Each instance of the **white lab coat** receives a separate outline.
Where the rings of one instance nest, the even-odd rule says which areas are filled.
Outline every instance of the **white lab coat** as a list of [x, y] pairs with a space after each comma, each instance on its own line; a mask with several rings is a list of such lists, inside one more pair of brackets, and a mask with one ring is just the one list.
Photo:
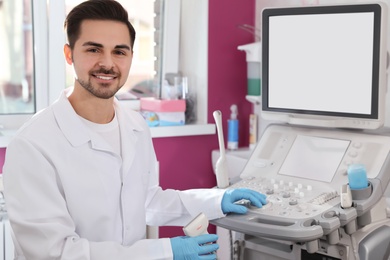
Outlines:
[[158, 178], [156, 170], [156, 158], [148, 126], [139, 113], [121, 108], [119, 102], [115, 101], [115, 108], [120, 128], [122, 151], [122, 157], [116, 154], [108, 143], [102, 138], [89, 130], [76, 114], [67, 98], [69, 90], [65, 90], [59, 99], [48, 108], [38, 113], [18, 131], [16, 136], [6, 149], [6, 160], [3, 172], [6, 203], [10, 220], [17, 242], [17, 259], [41, 260], [48, 259], [97, 260], [148, 259], [173, 259], [170, 239], [146, 239], [146, 224], [155, 226], [168, 225], [184, 225], [202, 211], [211, 219], [223, 216], [221, 209], [221, 201], [224, 190], [204, 189], [183, 191], [163, 190], [158, 186]]

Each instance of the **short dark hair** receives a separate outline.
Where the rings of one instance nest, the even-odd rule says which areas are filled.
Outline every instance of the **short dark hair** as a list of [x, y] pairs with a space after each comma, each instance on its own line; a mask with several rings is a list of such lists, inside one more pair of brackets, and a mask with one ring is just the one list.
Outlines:
[[64, 27], [66, 31], [69, 44], [71, 49], [73, 50], [76, 41], [79, 37], [80, 33], [80, 27], [83, 20], [105, 20], [118, 21], [126, 24], [129, 30], [130, 36], [131, 49], [133, 49], [136, 33], [134, 28], [130, 22], [128, 18], [128, 14], [121, 4], [114, 0], [89, 0], [80, 4], [73, 8], [67, 16], [64, 23]]

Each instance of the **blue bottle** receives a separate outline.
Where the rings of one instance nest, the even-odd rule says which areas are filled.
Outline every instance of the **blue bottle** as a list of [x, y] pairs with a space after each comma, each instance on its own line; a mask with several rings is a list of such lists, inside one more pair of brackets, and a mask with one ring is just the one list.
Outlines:
[[238, 113], [237, 109], [237, 105], [234, 104], [230, 107], [231, 111], [231, 115], [229, 120], [228, 121], [228, 141], [227, 148], [230, 150], [234, 150], [238, 149], [238, 138], [239, 126], [239, 122], [237, 118]]

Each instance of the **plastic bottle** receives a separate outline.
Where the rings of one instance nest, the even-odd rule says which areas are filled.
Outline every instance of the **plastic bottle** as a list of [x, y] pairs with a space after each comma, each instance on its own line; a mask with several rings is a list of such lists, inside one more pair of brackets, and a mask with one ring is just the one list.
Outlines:
[[239, 126], [239, 122], [237, 118], [238, 114], [237, 105], [233, 104], [230, 108], [231, 110], [231, 115], [229, 120], [228, 121], [228, 141], [227, 148], [230, 150], [234, 150], [238, 149], [238, 136]]

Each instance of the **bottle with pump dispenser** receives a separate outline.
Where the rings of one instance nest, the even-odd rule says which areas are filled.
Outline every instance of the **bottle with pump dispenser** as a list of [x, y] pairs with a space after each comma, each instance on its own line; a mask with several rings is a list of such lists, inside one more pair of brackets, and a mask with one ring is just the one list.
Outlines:
[[231, 114], [229, 121], [228, 119], [228, 139], [227, 148], [230, 150], [234, 150], [238, 149], [238, 138], [239, 126], [239, 122], [237, 118], [238, 116], [238, 112], [237, 105], [234, 104], [230, 106]]

